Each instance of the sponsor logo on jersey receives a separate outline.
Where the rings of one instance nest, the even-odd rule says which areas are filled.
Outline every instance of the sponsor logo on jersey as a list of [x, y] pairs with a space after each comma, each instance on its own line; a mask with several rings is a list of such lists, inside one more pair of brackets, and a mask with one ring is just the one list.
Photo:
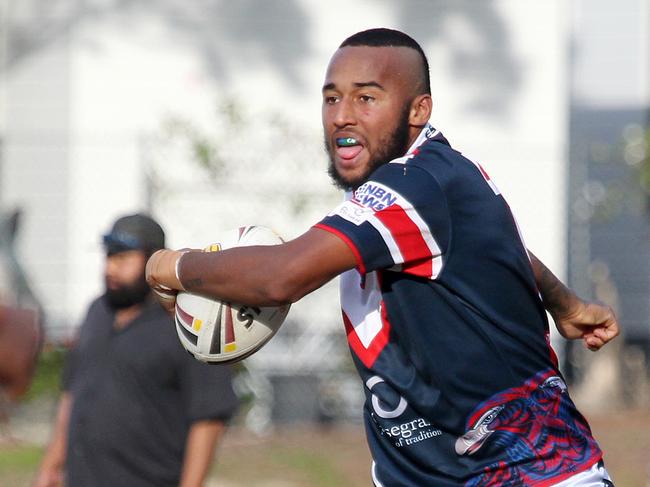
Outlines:
[[[407, 400], [391, 388], [382, 377], [375, 375], [367, 380], [365, 385], [371, 393], [372, 412], [371, 416], [381, 435], [391, 439], [394, 445], [398, 448], [410, 446], [425, 440], [442, 436], [441, 430], [433, 427], [431, 423], [421, 417], [407, 421], [403, 421], [398, 423], [382, 424], [381, 420], [395, 420], [404, 414], [408, 406]], [[396, 405], [389, 405], [386, 395], [400, 397]], [[384, 392], [384, 397], [380, 397], [374, 390], [379, 384], [383, 384]]]
[[558, 376], [551, 376], [544, 381], [539, 388], [546, 389], [551, 389], [556, 388], [562, 393], [567, 392], [567, 387], [565, 382]]
[[396, 203], [398, 199], [397, 194], [394, 194], [391, 189], [379, 183], [370, 181], [365, 183], [356, 190], [354, 194], [354, 200], [364, 207], [373, 209], [375, 211], [380, 211]]
[[458, 438], [455, 444], [455, 450], [458, 455], [471, 455], [478, 451], [485, 441], [493, 432], [493, 430], [489, 429], [490, 424], [495, 420], [498, 415], [505, 407], [501, 405], [490, 409], [480, 417], [473, 427], [462, 436]]
[[355, 225], [358, 226], [367, 221], [368, 219], [375, 212], [370, 208], [363, 207], [355, 200], [349, 200], [340, 204], [330, 215], [337, 215]]
[[[390, 419], [398, 417], [406, 410], [408, 404], [404, 397], [400, 396], [399, 403], [392, 409], [387, 409], [382, 406], [379, 397], [373, 393], [371, 402], [375, 413], [382, 418]], [[384, 379], [376, 375], [369, 378], [366, 382], [366, 387], [372, 392], [373, 387], [380, 383], [385, 383]]]

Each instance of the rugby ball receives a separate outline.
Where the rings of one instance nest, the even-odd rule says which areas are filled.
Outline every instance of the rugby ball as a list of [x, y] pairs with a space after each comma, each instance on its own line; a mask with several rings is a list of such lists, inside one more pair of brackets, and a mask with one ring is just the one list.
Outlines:
[[[184, 348], [199, 361], [211, 363], [231, 363], [244, 359], [261, 348], [274, 335], [285, 320], [290, 308], [289, 304], [278, 307], [258, 307], [215, 300], [185, 292], [178, 292], [175, 310], [175, 326], [180, 341]], [[260, 226], [245, 226], [225, 232], [219, 241], [207, 247], [204, 251], [215, 252], [235, 247], [259, 245], [277, 245], [283, 243], [282, 239], [270, 229]]]

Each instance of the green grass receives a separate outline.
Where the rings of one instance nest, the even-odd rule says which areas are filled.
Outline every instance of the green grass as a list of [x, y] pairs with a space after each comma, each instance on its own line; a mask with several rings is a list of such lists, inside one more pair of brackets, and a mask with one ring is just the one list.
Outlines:
[[34, 472], [38, 465], [43, 454], [43, 447], [24, 445], [5, 445], [0, 448], [0, 476], [9, 473]]
[[[354, 487], [368, 484], [369, 460], [362, 432], [357, 426], [328, 434], [314, 429], [304, 429], [286, 432], [278, 431], [268, 437], [257, 438], [249, 432], [238, 429], [227, 434], [225, 443], [218, 449], [210, 478], [217, 484], [253, 487], [275, 482], [281, 485], [319, 487]], [[0, 486], [29, 487], [44, 453], [44, 447], [22, 444], [2, 443], [0, 447]]]
[[[233, 427], [227, 432], [223, 442], [218, 449], [211, 473], [211, 487], [222, 485], [230, 487], [267, 487], [271, 485], [297, 487], [365, 487], [370, 485], [370, 459], [363, 430], [360, 425], [343, 425], [330, 429], [305, 425], [301, 427], [282, 427], [260, 436], [238, 427]], [[646, 484], [650, 455], [650, 413], [646, 408], [636, 411], [621, 411], [588, 415], [596, 437], [604, 451], [606, 464], [618, 487], [638, 487]], [[29, 487], [43, 454], [43, 447], [4, 442], [0, 446], [0, 486], [19, 487]]]
[[252, 487], [272, 485], [279, 485], [295, 487], [358, 487], [370, 485], [370, 460], [363, 431], [359, 425], [324, 430], [320, 428], [306, 426], [278, 428], [271, 433], [260, 437], [239, 428], [233, 428], [227, 434], [216, 455], [216, 460], [212, 472], [212, 478], [227, 485]]
[[305, 451], [301, 449], [285, 449], [273, 453], [272, 459], [280, 468], [295, 472], [299, 476], [304, 476], [309, 483], [315, 487], [337, 487], [345, 484], [345, 479], [336, 469], [332, 462], [325, 455]]
[[35, 398], [45, 395], [57, 396], [60, 392], [60, 386], [61, 376], [64, 366], [67, 353], [67, 350], [63, 348], [48, 348], [46, 347], [39, 356], [31, 386], [24, 399], [28, 401]]

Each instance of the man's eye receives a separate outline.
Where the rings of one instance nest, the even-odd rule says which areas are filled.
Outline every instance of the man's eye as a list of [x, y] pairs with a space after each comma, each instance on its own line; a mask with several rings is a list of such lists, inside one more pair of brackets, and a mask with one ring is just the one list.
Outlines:
[[367, 103], [371, 102], [375, 100], [375, 98], [369, 95], [362, 95], [359, 97], [362, 102]]
[[338, 98], [334, 96], [327, 96], [325, 97], [324, 98], [324, 102], [327, 104], [333, 104], [337, 102], [338, 100]]

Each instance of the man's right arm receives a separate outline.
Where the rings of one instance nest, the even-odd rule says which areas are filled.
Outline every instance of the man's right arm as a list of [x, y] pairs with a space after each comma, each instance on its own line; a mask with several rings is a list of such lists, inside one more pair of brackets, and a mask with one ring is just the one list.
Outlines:
[[59, 487], [63, 485], [63, 477], [67, 443], [67, 436], [69, 421], [73, 400], [71, 393], [67, 391], [63, 393], [59, 403], [51, 440], [48, 446], [44, 457], [39, 468], [33, 487]]
[[169, 250], [158, 251], [147, 262], [147, 280], [154, 290], [164, 293], [171, 288], [168, 310], [173, 310], [173, 291], [185, 290], [208, 297], [260, 306], [275, 306], [296, 301], [345, 271], [354, 268], [359, 262], [350, 247], [338, 236], [318, 228], [313, 228], [301, 236], [282, 245], [241, 247], [215, 252], [190, 251], [185, 253]]

